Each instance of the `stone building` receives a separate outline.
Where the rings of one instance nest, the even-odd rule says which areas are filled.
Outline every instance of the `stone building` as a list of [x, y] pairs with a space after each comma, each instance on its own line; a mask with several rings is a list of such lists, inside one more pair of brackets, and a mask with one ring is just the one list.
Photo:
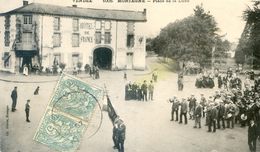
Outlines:
[[66, 69], [70, 70], [82, 63], [82, 70], [87, 63], [89, 66], [96, 65], [103, 69], [115, 70], [118, 69], [135, 69], [144, 70], [146, 65], [145, 58], [145, 46], [146, 40], [142, 32], [141, 26], [146, 22], [146, 8], [142, 11], [111, 10], [107, 9], [100, 9], [80, 8], [75, 5], [68, 7], [51, 5], [47, 4], [33, 3], [28, 4], [25, 0], [23, 6], [5, 13], [0, 14], [0, 53], [1, 57], [0, 66], [0, 70], [5, 71], [9, 71], [14, 73], [21, 72], [25, 64], [31, 69], [36, 66], [46, 68], [50, 68], [54, 65], [58, 65], [61, 63], [66, 63]]

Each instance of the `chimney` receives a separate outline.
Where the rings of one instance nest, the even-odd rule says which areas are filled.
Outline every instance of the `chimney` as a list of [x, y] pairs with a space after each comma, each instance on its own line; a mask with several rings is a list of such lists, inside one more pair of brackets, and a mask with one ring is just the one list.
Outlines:
[[25, 1], [23, 1], [23, 6], [24, 6], [28, 5], [28, 1], [23, 0]]
[[73, 5], [71, 6], [76, 8], [77, 6], [78, 5]]
[[147, 9], [146, 11], [146, 7], [143, 12], [144, 15], [146, 15]]

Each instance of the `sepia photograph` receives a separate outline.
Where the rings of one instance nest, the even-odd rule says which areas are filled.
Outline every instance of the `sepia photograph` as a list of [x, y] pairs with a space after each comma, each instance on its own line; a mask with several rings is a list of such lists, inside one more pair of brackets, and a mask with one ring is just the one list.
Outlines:
[[0, 152], [260, 152], [260, 0], [255, 0], [0, 0]]

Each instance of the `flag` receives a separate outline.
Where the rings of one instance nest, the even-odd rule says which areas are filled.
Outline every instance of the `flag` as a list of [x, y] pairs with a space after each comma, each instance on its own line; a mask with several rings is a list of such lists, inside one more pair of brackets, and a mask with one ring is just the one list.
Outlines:
[[113, 124], [115, 120], [118, 116], [110, 100], [108, 96], [107, 97], [107, 107], [108, 115], [109, 117], [112, 122]]
[[60, 77], [50, 101], [46, 109], [46, 111], [42, 119], [34, 137], [34, 140], [46, 145], [50, 148], [57, 151], [68, 152], [73, 152], [79, 147], [81, 139], [86, 131], [91, 120], [93, 114], [98, 107], [99, 101], [101, 101], [103, 97], [103, 90], [93, 85], [89, 84], [69, 75], [63, 73]]

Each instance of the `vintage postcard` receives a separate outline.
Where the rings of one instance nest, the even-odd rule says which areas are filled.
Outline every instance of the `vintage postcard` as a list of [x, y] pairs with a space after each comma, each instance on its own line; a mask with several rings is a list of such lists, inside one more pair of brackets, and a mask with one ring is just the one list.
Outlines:
[[260, 12], [260, 1], [242, 0], [0, 0], [0, 7], [0, 126], [0, 152], [125, 152], [253, 152], [260, 151], [260, 58]]

